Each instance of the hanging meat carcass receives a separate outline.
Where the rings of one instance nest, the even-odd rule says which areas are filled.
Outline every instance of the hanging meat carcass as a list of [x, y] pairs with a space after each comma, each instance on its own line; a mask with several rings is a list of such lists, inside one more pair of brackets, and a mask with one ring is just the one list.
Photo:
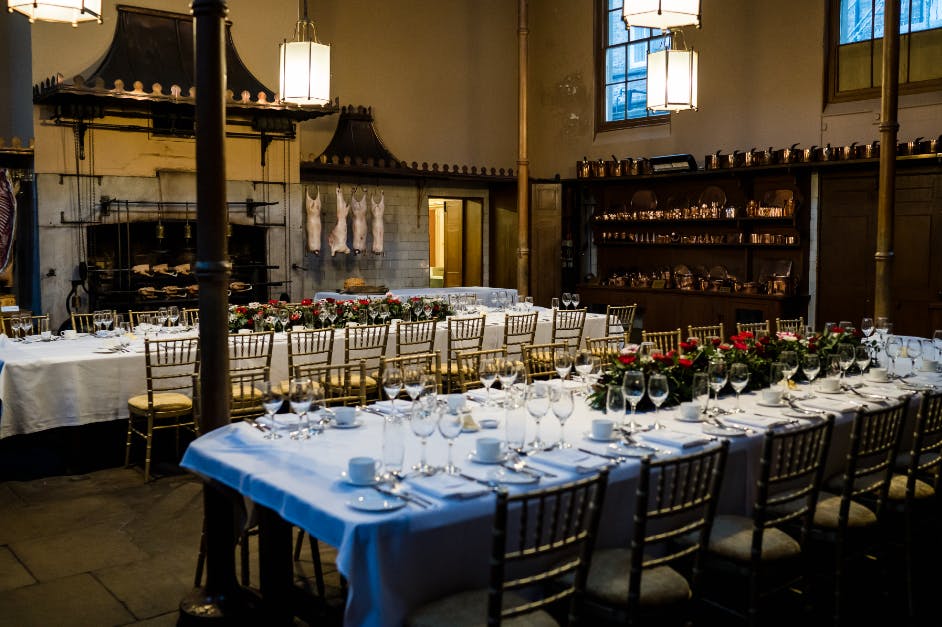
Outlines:
[[373, 195], [370, 196], [371, 203], [372, 223], [372, 252], [375, 254], [382, 254], [384, 249], [383, 247], [384, 233], [384, 215], [385, 207], [384, 192], [380, 188], [380, 198], [378, 203]]
[[12, 261], [16, 219], [16, 197], [14, 187], [7, 169], [0, 169], [0, 272], [6, 270]]
[[332, 257], [338, 253], [348, 254], [350, 250], [346, 243], [347, 237], [347, 219], [350, 209], [349, 204], [344, 200], [341, 187], [338, 185], [336, 190], [337, 198], [337, 220], [336, 224], [328, 236], [328, 242]]
[[351, 205], [353, 217], [353, 230], [352, 245], [354, 254], [358, 255], [366, 248], [367, 228], [367, 222], [366, 218], [367, 210], [367, 190], [363, 188], [363, 195], [359, 201], [356, 197], [357, 189], [354, 187], [351, 193]]
[[321, 249], [322, 224], [321, 219], [321, 199], [319, 191], [319, 187], [315, 187], [316, 197], [312, 199], [309, 192], [311, 188], [306, 188], [305, 192], [306, 204], [306, 224], [307, 250], [315, 255], [320, 255]]

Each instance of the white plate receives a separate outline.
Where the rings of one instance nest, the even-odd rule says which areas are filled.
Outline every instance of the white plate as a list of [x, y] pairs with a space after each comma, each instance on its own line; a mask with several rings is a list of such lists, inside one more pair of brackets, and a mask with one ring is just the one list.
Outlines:
[[379, 483], [379, 480], [375, 477], [368, 482], [362, 483], [352, 481], [349, 477], [346, 471], [342, 471], [340, 475], [342, 481], [351, 486], [364, 487], [376, 485]]
[[603, 442], [607, 443], [619, 441], [620, 440], [620, 436], [614, 433], [608, 438], [598, 438], [594, 436], [591, 432], [584, 432], [583, 434], [584, 438], [592, 441], [599, 442]]
[[865, 377], [868, 382], [875, 383], [885, 383], [889, 382], [889, 378], [887, 377], [879, 378], [868, 375]]
[[487, 479], [503, 484], [533, 484], [538, 482], [540, 478], [536, 473], [531, 474], [522, 472], [517, 472], [504, 468], [498, 468], [488, 473]]
[[695, 418], [689, 418], [685, 416], [678, 412], [676, 416], [674, 416], [674, 420], [681, 422], [694, 423], [703, 422], [699, 415]]
[[351, 423], [341, 424], [331, 421], [330, 426], [331, 428], [342, 429], [351, 429], [360, 427], [364, 424], [362, 420], [358, 419]]
[[405, 500], [395, 496], [387, 495], [372, 491], [360, 493], [346, 503], [350, 507], [356, 510], [370, 512], [385, 512], [398, 510], [408, 504]]
[[837, 390], [818, 390], [818, 392], [822, 394], [833, 395], [839, 395], [844, 393], [844, 390], [839, 389]]
[[786, 402], [782, 401], [778, 403], [769, 403], [765, 401], [759, 400], [757, 404], [764, 407], [773, 407], [777, 408], [788, 407], [788, 405]]
[[474, 452], [469, 453], [468, 457], [471, 461], [479, 464], [483, 464], [494, 465], [502, 463], [508, 459], [508, 454], [504, 452], [495, 460], [483, 460], [478, 457], [476, 451], [472, 451]]
[[746, 435], [746, 431], [739, 429], [718, 426], [714, 425], [704, 424], [702, 430], [704, 434], [712, 435], [722, 437], [737, 437]]

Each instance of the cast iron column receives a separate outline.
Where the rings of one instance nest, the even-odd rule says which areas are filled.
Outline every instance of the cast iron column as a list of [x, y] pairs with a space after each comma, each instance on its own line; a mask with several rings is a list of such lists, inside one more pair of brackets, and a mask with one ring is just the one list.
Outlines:
[[527, 86], [528, 64], [528, 31], [527, 0], [519, 0], [518, 53], [518, 172], [517, 180], [518, 242], [517, 288], [519, 297], [530, 295], [529, 285], [530, 273], [529, 264], [530, 260], [529, 237], [529, 186], [527, 140]]

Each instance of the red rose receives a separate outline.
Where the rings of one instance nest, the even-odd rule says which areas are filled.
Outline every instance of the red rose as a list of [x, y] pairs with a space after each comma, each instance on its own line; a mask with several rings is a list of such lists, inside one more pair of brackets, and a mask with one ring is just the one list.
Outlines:
[[327, 302], [332, 304], [337, 302], [335, 298], [331, 297], [329, 297], [325, 299], [326, 301]]
[[840, 327], [835, 327], [831, 330], [832, 334], [840, 334], [844, 333], [844, 329]]
[[760, 355], [764, 354], [765, 349], [764, 345], [760, 343], [756, 343], [755, 348], [756, 353]]
[[279, 301], [276, 299], [270, 299], [269, 301], [269, 305], [278, 305], [280, 301]]
[[623, 354], [618, 357], [619, 361], [624, 365], [629, 365], [636, 361], [636, 355], [627, 355]]
[[680, 344], [680, 347], [682, 351], [687, 352], [691, 350], [695, 347], [695, 343], [693, 342], [683, 342], [683, 340]]
[[673, 357], [665, 354], [658, 355], [654, 355], [652, 358], [666, 365], [673, 365]]
[[763, 345], [767, 345], [770, 341], [770, 340], [769, 336], [763, 336], [759, 338], [758, 342], [762, 344]]
[[695, 337], [692, 337], [688, 339], [688, 344], [693, 347], [695, 347], [699, 344], [699, 340]]
[[301, 300], [301, 305], [304, 306], [309, 306], [313, 304], [313, 303], [312, 299], [308, 298], [306, 298]]
[[678, 364], [684, 367], [690, 367], [693, 365], [693, 361], [689, 359], [683, 358], [679, 358], [678, 360]]
[[751, 339], [755, 336], [752, 332], [746, 331], [739, 334], [741, 338], [746, 339]]
[[245, 323], [246, 327], [254, 327], [254, 319], [252, 318], [248, 318]]
[[712, 344], [715, 346], [719, 346], [721, 343], [721, 339], [719, 338], [714, 337], [713, 339], [712, 337]]
[[295, 321], [296, 321], [300, 320], [301, 316], [300, 314], [296, 312], [292, 312], [290, 316], [290, 320]]
[[722, 343], [721, 342], [718, 346], [719, 349], [724, 351], [728, 351], [733, 347], [728, 344]]
[[370, 303], [369, 299], [358, 299], [357, 302], [361, 305], [367, 305]]
[[748, 346], [744, 343], [741, 341], [734, 341], [733, 345], [735, 349], [742, 350], [748, 350]]

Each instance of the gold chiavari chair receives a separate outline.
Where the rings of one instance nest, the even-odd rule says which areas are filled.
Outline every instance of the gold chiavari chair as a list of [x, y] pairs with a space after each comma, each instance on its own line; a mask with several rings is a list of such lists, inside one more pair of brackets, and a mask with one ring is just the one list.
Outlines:
[[158, 310], [141, 310], [137, 311], [133, 310], [129, 310], [129, 321], [132, 327], [137, 327], [141, 322], [141, 318], [145, 316], [152, 317], [155, 321], [158, 314]]
[[[358, 360], [341, 364], [320, 364], [301, 367], [299, 371], [300, 376], [309, 378], [314, 388], [323, 390], [324, 406], [349, 406], [366, 405], [370, 393], [366, 383], [370, 378], [367, 372], [366, 360]], [[374, 384], [374, 394], [376, 389]]]
[[481, 350], [483, 343], [485, 324], [485, 315], [465, 317], [452, 317], [448, 319], [447, 344], [447, 355], [443, 357], [442, 376], [447, 388], [450, 392], [457, 381], [457, 352], [462, 351], [472, 351]]
[[[380, 360], [379, 379], [382, 381], [383, 374], [387, 368], [393, 367], [397, 367], [402, 371], [409, 367], [418, 367], [424, 373], [434, 375], [436, 380], [436, 392], [440, 394], [443, 390], [441, 371], [441, 357], [439, 351], [432, 351], [425, 353], [411, 353], [395, 357], [382, 357]], [[404, 388], [400, 394], [405, 394]]]
[[[95, 328], [94, 321], [94, 312], [90, 313], [72, 313], [70, 317], [72, 329], [79, 333], [95, 333], [98, 329]], [[110, 310], [113, 316], [117, 312], [114, 310]]]
[[360, 325], [345, 327], [344, 362], [351, 364], [363, 359], [365, 363], [365, 378], [364, 384], [368, 395], [376, 394], [380, 359], [385, 353], [387, 347], [389, 324]]
[[399, 321], [396, 336], [396, 355], [400, 356], [409, 354], [433, 352], [436, 338], [436, 331], [437, 319], [408, 322]]
[[199, 429], [194, 400], [196, 391], [199, 362], [198, 338], [156, 340], [145, 338], [145, 368], [147, 384], [147, 392], [128, 399], [129, 419], [126, 443], [125, 466], [129, 465], [133, 435], [145, 439], [144, 480], [149, 481], [154, 431], [165, 429], [177, 429], [177, 445], [179, 450], [179, 429], [188, 428], [198, 435]]
[[803, 316], [796, 319], [784, 319], [776, 318], [776, 333], [786, 332], [795, 334], [797, 335], [804, 334], [805, 330], [805, 324]]
[[606, 307], [606, 319], [605, 336], [615, 335], [619, 332], [625, 334], [628, 339], [630, 339], [637, 307], [637, 303], [632, 305], [614, 306], [610, 305]]
[[618, 355], [627, 342], [627, 334], [613, 335], [597, 338], [586, 338], [586, 348], [600, 359], [600, 363], [603, 367]]
[[554, 359], [557, 351], [570, 351], [570, 346], [566, 341], [549, 343], [529, 345], [522, 347], [522, 358], [527, 378], [527, 383], [531, 383], [535, 380], [544, 379], [549, 379], [557, 375]]
[[499, 348], [497, 349], [488, 349], [476, 351], [459, 351], [457, 358], [458, 387], [462, 393], [466, 392], [471, 389], [484, 387], [480, 380], [480, 368], [482, 360], [486, 358], [492, 358], [496, 360], [502, 360], [507, 358], [508, 354], [506, 348]]
[[551, 342], [557, 342], [564, 341], [570, 344], [572, 350], [578, 350], [581, 346], [587, 309], [586, 308], [578, 309], [562, 310], [558, 308], [553, 310], [553, 324]]
[[506, 314], [505, 321], [503, 342], [509, 356], [518, 360], [520, 359], [522, 345], [534, 344], [538, 318], [538, 312], [531, 312], [520, 314]]
[[274, 331], [263, 332], [231, 334], [228, 339], [230, 380], [232, 393], [231, 420], [236, 421], [244, 418], [261, 416], [264, 412], [261, 402], [261, 393], [257, 386], [269, 380], [270, 376]]
[[[287, 331], [288, 349], [287, 353], [288, 365], [288, 378], [299, 378], [303, 376], [302, 369], [308, 366], [327, 364], [331, 363], [334, 345], [334, 329], [330, 327], [319, 329], [305, 329], [291, 330]], [[288, 392], [288, 380], [279, 382], [278, 392], [284, 394]]]
[[[45, 331], [49, 331], [49, 320], [48, 315], [29, 315], [28, 318], [31, 324], [30, 328], [26, 329], [25, 335], [37, 335]], [[11, 317], [0, 318], [0, 330], [9, 337], [15, 337], [18, 333], [22, 334], [22, 331], [14, 331], [12, 327], [12, 317], [17, 317], [22, 320], [23, 316], [17, 314]]]
[[725, 327], [723, 323], [712, 325], [702, 325], [700, 326], [688, 325], [688, 338], [695, 337], [702, 346], [710, 341], [712, 337], [717, 337], [722, 341], [726, 341], [725, 332]]
[[183, 308], [181, 311], [183, 322], [186, 326], [193, 327], [199, 323], [199, 308]]
[[768, 319], [764, 321], [749, 323], [737, 323], [737, 333], [749, 332], [753, 333], [753, 335], [757, 337], [761, 335], [770, 335], [770, 323]]
[[662, 352], [667, 353], [671, 351], [680, 351], [680, 344], [682, 340], [681, 335], [681, 329], [669, 331], [660, 331], [656, 332], [642, 331], [642, 342], [653, 342], [656, 348]]

